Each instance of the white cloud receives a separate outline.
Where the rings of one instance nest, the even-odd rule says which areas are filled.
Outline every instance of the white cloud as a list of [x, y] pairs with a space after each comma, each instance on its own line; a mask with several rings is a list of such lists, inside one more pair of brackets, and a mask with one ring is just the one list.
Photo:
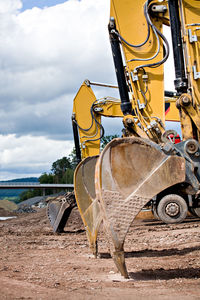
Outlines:
[[4, 33], [1, 32], [0, 42], [4, 45], [0, 51], [0, 62], [2, 66], [0, 76], [1, 80], [0, 91], [0, 95], [9, 97], [10, 102], [17, 98], [24, 102], [28, 101], [37, 102], [46, 101], [62, 93], [67, 93], [73, 90], [87, 77], [93, 76], [97, 79], [105, 78], [112, 81], [114, 72], [112, 65], [111, 53], [108, 39], [107, 26], [109, 14], [109, 10], [105, 0], [100, 0], [94, 1], [88, 0], [76, 1], [70, 0], [65, 3], [55, 6], [43, 9], [35, 8], [16, 15], [10, 15], [10, 21], [7, 28], [4, 28]]
[[9, 12], [15, 13], [20, 9], [22, 8], [22, 2], [19, 0], [0, 0], [0, 14], [5, 13], [3, 14], [7, 13], [11, 13]]
[[[115, 77], [107, 30], [107, 26], [109, 15], [109, 4], [107, 0], [84, 0], [80, 1], [70, 0], [65, 3], [44, 9], [35, 8], [16, 14], [10, 13], [7, 17], [6, 26], [5, 22], [0, 20], [0, 43], [4, 46], [0, 48], [0, 105], [1, 113], [11, 114], [14, 107], [16, 117], [11, 119], [17, 129], [20, 116], [21, 121], [25, 116], [26, 106], [33, 105], [40, 103], [46, 103], [47, 108], [49, 102], [55, 100], [62, 95], [66, 95], [73, 94], [72, 98], [68, 97], [68, 106], [71, 107], [72, 99], [84, 79], [87, 78], [99, 81], [113, 82]], [[17, 105], [25, 107], [23, 115], [22, 110], [17, 109]], [[34, 114], [29, 114], [30, 121], [35, 118]], [[12, 126], [9, 132], [10, 133], [15, 133]], [[16, 108], [19, 116], [17, 119]], [[18, 134], [24, 134], [21, 130]], [[46, 130], [48, 136], [51, 133]], [[55, 101], [55, 112], [57, 108]], [[44, 132], [41, 127], [42, 135]], [[0, 119], [0, 128], [2, 127]]]
[[[42, 9], [36, 8], [30, 9], [20, 13], [21, 1], [17, 0], [0, 0], [0, 125], [2, 158], [1, 159], [1, 173], [8, 177], [7, 170], [12, 171], [15, 177], [17, 169], [24, 175], [23, 168], [35, 174], [41, 171], [43, 165], [45, 171], [44, 160], [48, 166], [61, 155], [56, 149], [59, 142], [63, 145], [65, 140], [72, 139], [71, 116], [73, 99], [82, 81], [86, 78], [96, 81], [113, 82], [115, 78], [107, 30], [107, 26], [109, 15], [109, 0], [84, 0], [80, 1], [70, 0], [58, 5]], [[45, 161], [41, 148], [45, 149], [44, 153], [50, 152], [55, 154], [45, 156]], [[41, 139], [39, 150], [36, 146], [36, 139]], [[10, 143], [5, 143], [6, 134]], [[13, 144], [11, 149], [8, 144]]]
[[45, 172], [49, 172], [51, 168], [52, 163], [56, 160], [64, 156], [69, 155], [73, 147], [72, 141], [57, 141], [45, 138], [46, 137], [34, 137], [29, 135], [16, 138], [16, 135], [0, 135], [0, 143], [1, 147], [0, 152], [0, 167], [1, 169], [0, 180], [5, 180], [4, 174], [7, 174], [7, 179], [13, 178], [13, 174], [18, 177], [20, 177], [15, 174], [23, 175], [27, 177], [33, 175], [33, 174], [38, 176]]
[[[62, 145], [72, 139], [71, 118], [72, 105], [73, 99], [81, 83], [87, 78], [94, 81], [113, 83], [116, 81], [107, 28], [109, 17], [109, 0], [69, 0], [64, 3], [43, 9], [35, 8], [19, 12], [22, 5], [21, 0], [0, 0], [0, 124], [0, 151], [2, 155], [1, 162], [1, 173], [7, 178], [13, 171], [13, 178], [19, 172], [24, 175], [27, 171], [31, 174], [36, 174], [41, 171], [43, 167], [48, 166], [64, 152], [57, 152], [58, 143]], [[105, 96], [102, 92], [98, 92], [98, 96]], [[112, 134], [115, 126], [111, 125], [112, 129]], [[9, 141], [6, 144], [6, 134]], [[46, 156], [45, 153], [52, 153]]]
[[64, 140], [68, 139], [72, 140], [72, 133], [71, 118], [73, 94], [64, 95], [49, 101], [48, 104], [42, 102], [40, 103], [28, 103], [25, 105], [19, 102], [13, 103], [12, 108], [8, 115], [5, 110], [0, 110], [0, 132], [6, 134], [10, 134], [10, 132], [15, 132], [18, 136], [31, 134], [30, 135], [38, 136], [42, 135], [50, 138]]

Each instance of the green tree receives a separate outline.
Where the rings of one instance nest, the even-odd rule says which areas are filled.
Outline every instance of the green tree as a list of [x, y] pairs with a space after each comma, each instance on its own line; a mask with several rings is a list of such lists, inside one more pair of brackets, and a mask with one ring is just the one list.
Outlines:
[[54, 175], [51, 173], [47, 174], [46, 172], [42, 174], [39, 178], [40, 185], [41, 184], [53, 184], [54, 182]]
[[108, 143], [115, 138], [118, 138], [120, 136], [118, 135], [106, 135], [108, 136], [104, 136], [101, 140], [101, 144], [100, 147], [102, 151]]
[[71, 158], [65, 157], [62, 158], [57, 160], [52, 164], [52, 166], [51, 170], [53, 174], [55, 179], [55, 183], [61, 183], [62, 181], [63, 176], [64, 176], [67, 169], [72, 169], [72, 167], [70, 159]]
[[[53, 162], [52, 166], [51, 171], [50, 173], [43, 173], [39, 178], [40, 185], [41, 184], [45, 184], [62, 183], [73, 183], [73, 178], [74, 170], [76, 166], [76, 158], [75, 151], [74, 149], [68, 157], [64, 157]], [[40, 190], [29, 190], [20, 194], [20, 201], [23, 201], [29, 198], [42, 195], [42, 191]], [[52, 193], [52, 189], [48, 189], [47, 191], [46, 189], [46, 195], [48, 195]]]
[[75, 146], [69, 155], [69, 158], [71, 163], [71, 167], [74, 171], [77, 165], [77, 162], [76, 153]]
[[41, 196], [42, 193], [41, 190], [27, 190], [29, 191], [25, 191], [21, 193], [19, 197], [20, 197], [19, 202], [24, 201], [30, 198], [38, 196]]
[[62, 178], [62, 183], [66, 183], [71, 184], [73, 183], [74, 169], [72, 169], [68, 168], [65, 173], [63, 177]]

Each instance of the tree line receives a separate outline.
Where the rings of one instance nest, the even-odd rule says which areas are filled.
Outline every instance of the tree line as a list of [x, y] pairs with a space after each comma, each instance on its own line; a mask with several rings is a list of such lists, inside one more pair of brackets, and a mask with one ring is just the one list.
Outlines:
[[[40, 184], [47, 184], [70, 183], [68, 184], [73, 183], [73, 178], [74, 172], [76, 165], [76, 161], [75, 150], [73, 150], [70, 154], [70, 155], [57, 160], [52, 164], [51, 170], [49, 173], [45, 172], [38, 178]], [[35, 190], [30, 190], [22, 192], [19, 197], [20, 197], [20, 202], [30, 198], [38, 196], [42, 196], [42, 191], [38, 189], [39, 190], [33, 189]], [[52, 194], [52, 190], [51, 189], [47, 189], [46, 191], [46, 195], [48, 195]]]

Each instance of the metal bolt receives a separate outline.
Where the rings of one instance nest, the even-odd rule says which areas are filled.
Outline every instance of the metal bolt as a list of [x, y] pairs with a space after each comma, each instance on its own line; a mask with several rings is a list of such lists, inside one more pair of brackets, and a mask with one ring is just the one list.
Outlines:
[[184, 146], [184, 150], [188, 153], [194, 155], [197, 151], [198, 153], [199, 147], [199, 145], [197, 141], [193, 139], [190, 139], [186, 141]]
[[133, 123], [132, 119], [128, 118], [127, 121], [128, 124], [132, 124]]
[[169, 203], [166, 207], [166, 212], [169, 216], [173, 216], [172, 217], [177, 215], [179, 213], [180, 209], [178, 204], [174, 202]]
[[182, 101], [183, 105], [187, 105], [191, 102], [190, 101], [189, 97], [185, 96], [182, 98]]
[[89, 88], [90, 86], [90, 82], [87, 78], [84, 82]]

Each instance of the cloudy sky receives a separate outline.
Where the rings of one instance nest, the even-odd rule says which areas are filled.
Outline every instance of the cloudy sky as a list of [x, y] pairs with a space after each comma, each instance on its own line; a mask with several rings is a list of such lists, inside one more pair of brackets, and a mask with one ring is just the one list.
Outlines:
[[[57, 0], [0, 0], [0, 180], [41, 175], [41, 173], [50, 171], [52, 162], [70, 153], [73, 147], [71, 123], [72, 101], [83, 80], [87, 78], [94, 81], [116, 83], [107, 30], [107, 25], [109, 17], [109, 0], [71, 0], [67, 1]], [[116, 121], [111, 123], [109, 134], [114, 133]], [[96, 92], [100, 97], [100, 91]], [[102, 96], [106, 95], [102, 91]]]

